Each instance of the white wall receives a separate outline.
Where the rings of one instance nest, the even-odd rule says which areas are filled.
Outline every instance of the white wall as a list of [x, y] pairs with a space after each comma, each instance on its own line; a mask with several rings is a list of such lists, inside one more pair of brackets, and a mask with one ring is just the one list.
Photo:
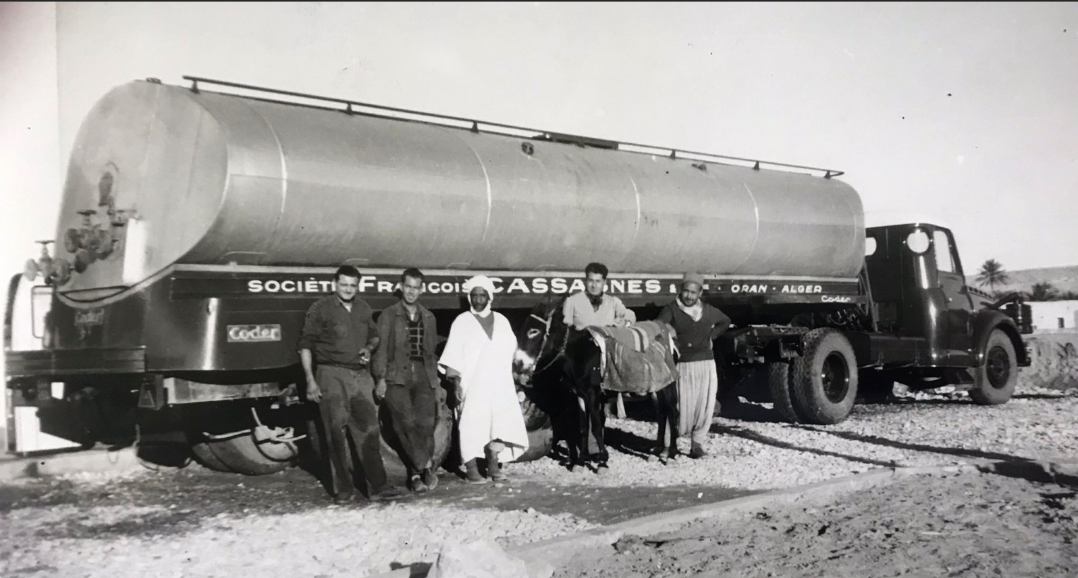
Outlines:
[[1032, 319], [1035, 329], [1049, 331], [1059, 328], [1059, 318], [1063, 320], [1063, 329], [1075, 329], [1078, 325], [1078, 300], [1069, 300], [1067, 301], [1029, 302], [1032, 310]]

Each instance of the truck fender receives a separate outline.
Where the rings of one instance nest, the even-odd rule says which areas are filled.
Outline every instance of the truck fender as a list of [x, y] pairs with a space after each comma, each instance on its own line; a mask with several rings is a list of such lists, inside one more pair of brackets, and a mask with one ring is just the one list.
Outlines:
[[971, 352], [978, 366], [985, 362], [985, 351], [989, 337], [995, 329], [1001, 329], [1008, 337], [1014, 346], [1019, 367], [1029, 366], [1030, 361], [1025, 345], [1022, 340], [1019, 330], [1012, 318], [997, 310], [981, 310], [975, 314], [972, 324], [974, 350]]

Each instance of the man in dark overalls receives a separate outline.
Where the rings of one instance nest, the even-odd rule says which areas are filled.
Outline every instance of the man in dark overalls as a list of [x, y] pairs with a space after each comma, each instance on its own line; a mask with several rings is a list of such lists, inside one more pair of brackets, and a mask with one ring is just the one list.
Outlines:
[[351, 474], [351, 454], [348, 442], [349, 434], [358, 454], [367, 483], [369, 500], [376, 501], [398, 498], [401, 492], [387, 486], [387, 478], [380, 451], [381, 443], [374, 381], [367, 367], [380, 339], [368, 304], [356, 296], [361, 273], [353, 266], [345, 265], [338, 268], [335, 277], [335, 294], [321, 298], [308, 308], [299, 344], [299, 352], [307, 383], [307, 398], [318, 404], [326, 436], [333, 472], [334, 501], [341, 505], [353, 501], [357, 485]]

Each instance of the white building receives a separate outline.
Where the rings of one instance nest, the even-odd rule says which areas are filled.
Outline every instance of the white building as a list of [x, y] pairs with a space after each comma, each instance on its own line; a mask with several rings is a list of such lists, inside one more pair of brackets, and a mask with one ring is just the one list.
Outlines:
[[1078, 300], [1061, 301], [1028, 302], [1032, 310], [1032, 320], [1035, 330], [1042, 331], [1047, 331], [1063, 329], [1078, 329]]

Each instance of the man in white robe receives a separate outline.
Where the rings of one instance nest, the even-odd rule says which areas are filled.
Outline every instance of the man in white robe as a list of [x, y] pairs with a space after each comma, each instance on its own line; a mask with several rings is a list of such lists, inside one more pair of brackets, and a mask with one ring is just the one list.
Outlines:
[[514, 461], [523, 455], [529, 444], [526, 428], [518, 399], [512, 372], [512, 361], [517, 348], [517, 340], [507, 319], [490, 308], [495, 285], [487, 276], [479, 275], [467, 281], [463, 287], [469, 293], [470, 311], [459, 315], [452, 323], [446, 345], [439, 361], [439, 367], [453, 383], [460, 409], [459, 432], [461, 458], [467, 469], [467, 481], [471, 483], [486, 483], [478, 469], [477, 458], [486, 458], [488, 475], [495, 481], [506, 479], [498, 463]]

